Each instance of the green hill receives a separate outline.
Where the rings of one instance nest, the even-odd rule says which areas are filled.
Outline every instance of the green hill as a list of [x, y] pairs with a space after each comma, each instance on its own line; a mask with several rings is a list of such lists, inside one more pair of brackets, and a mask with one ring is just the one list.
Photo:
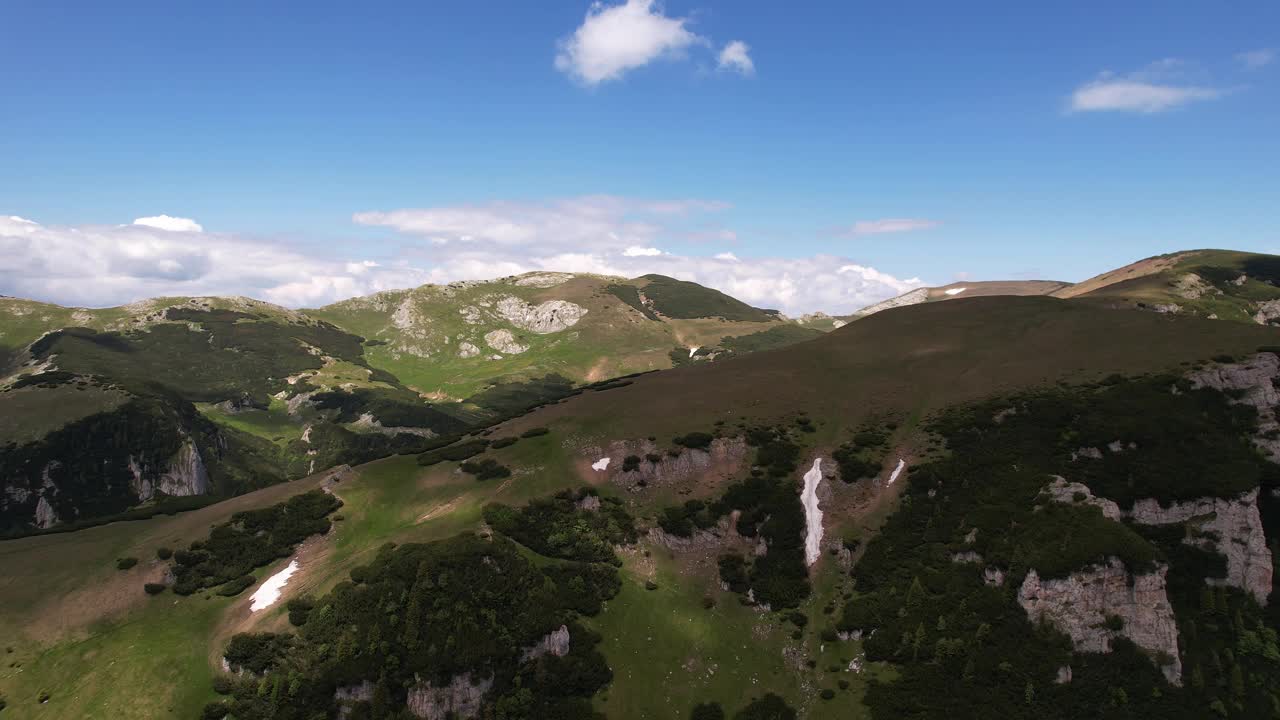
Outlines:
[[[0, 689], [15, 717], [85, 717], [125, 709], [132, 718], [230, 714], [238, 718], [450, 712], [476, 717], [688, 717], [698, 704], [719, 704], [727, 716], [789, 706], [805, 717], [1267, 717], [1280, 694], [1273, 564], [1278, 528], [1273, 410], [1263, 402], [1280, 370], [1275, 329], [1051, 298], [992, 296], [890, 309], [799, 344], [602, 383], [419, 457], [403, 455], [260, 490], [189, 513], [0, 543], [0, 631], [15, 640]], [[288, 564], [299, 563], [278, 604], [252, 613], [247, 590]], [[800, 496], [819, 458], [815, 497], [823, 516], [817, 560], [806, 568], [809, 517]], [[327, 532], [309, 535], [320, 500], [281, 501], [319, 486], [342, 499]], [[165, 588], [167, 571], [191, 580]], [[158, 547], [184, 551], [161, 560]], [[186, 595], [192, 581], [210, 589]]]

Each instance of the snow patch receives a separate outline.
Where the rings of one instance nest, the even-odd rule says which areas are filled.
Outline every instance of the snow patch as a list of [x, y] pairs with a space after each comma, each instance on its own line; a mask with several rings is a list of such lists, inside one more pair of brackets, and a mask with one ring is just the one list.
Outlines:
[[905, 468], [905, 460], [900, 458], [898, 463], [894, 470], [891, 473], [886, 484], [887, 485], [891, 485], [896, 481], [900, 474]]
[[290, 577], [296, 572], [299, 566], [296, 560], [291, 560], [288, 566], [267, 579], [252, 596], [250, 608], [251, 612], [257, 612], [273, 605], [279, 598]]
[[945, 294], [949, 296], [954, 296], [962, 293], [967, 290], [967, 287], [959, 287], [957, 288], [952, 288], [944, 291], [944, 295]]
[[815, 458], [812, 468], [804, 475], [804, 486], [801, 497], [806, 519], [806, 538], [805, 547], [806, 565], [812, 566], [821, 554], [821, 542], [823, 533], [822, 522], [823, 513], [820, 509], [816, 491], [823, 477], [821, 467], [821, 458]]
[[595, 462], [591, 466], [593, 470], [600, 471], [606, 471], [611, 461], [610, 457], [604, 457]]
[[690, 358], [694, 357], [695, 353], [700, 349], [700, 346], [694, 346], [689, 348], [689, 356]]

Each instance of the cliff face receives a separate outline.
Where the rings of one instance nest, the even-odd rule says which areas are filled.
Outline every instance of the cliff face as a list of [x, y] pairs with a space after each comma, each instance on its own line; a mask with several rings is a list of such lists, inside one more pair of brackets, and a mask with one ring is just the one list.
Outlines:
[[1243, 589], [1264, 606], [1271, 591], [1273, 576], [1272, 556], [1267, 544], [1257, 501], [1259, 492], [1257, 488], [1236, 498], [1204, 498], [1163, 508], [1155, 500], [1147, 499], [1136, 502], [1129, 516], [1139, 524], [1156, 525], [1190, 522], [1199, 529], [1197, 536], [1187, 538], [1184, 542], [1221, 554], [1227, 559], [1227, 577], [1223, 579], [1209, 579], [1210, 584], [1223, 584]]
[[1258, 413], [1258, 430], [1253, 440], [1270, 460], [1280, 463], [1280, 434], [1270, 437], [1280, 426], [1275, 410], [1280, 403], [1280, 395], [1272, 381], [1280, 376], [1280, 357], [1273, 353], [1262, 352], [1242, 362], [1218, 364], [1194, 372], [1188, 375], [1194, 387], [1208, 387], [1237, 395], [1232, 401], [1254, 407]]
[[493, 678], [474, 681], [468, 673], [452, 677], [448, 685], [436, 687], [429, 682], [420, 681], [408, 692], [406, 703], [408, 710], [416, 717], [426, 720], [466, 720], [477, 716], [481, 708], [483, 697], [493, 687]]
[[[1167, 595], [1165, 582], [1167, 566], [1147, 574], [1132, 575], [1118, 559], [1112, 557], [1108, 564], [1073, 573], [1065, 579], [1042, 580], [1034, 569], [1029, 572], [1018, 592], [1018, 602], [1033, 620], [1044, 619], [1068, 635], [1077, 650], [1085, 652], [1110, 652], [1112, 639], [1119, 636], [1127, 637], [1140, 647], [1153, 653], [1165, 676], [1174, 684], [1181, 684], [1181, 662], [1179, 658], [1177, 624]], [[1119, 630], [1107, 629], [1108, 617], [1118, 617], [1123, 622]]]

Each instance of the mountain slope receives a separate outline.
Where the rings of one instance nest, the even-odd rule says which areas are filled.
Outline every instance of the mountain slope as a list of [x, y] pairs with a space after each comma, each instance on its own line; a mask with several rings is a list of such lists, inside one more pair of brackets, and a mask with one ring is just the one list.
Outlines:
[[369, 339], [368, 357], [371, 365], [391, 372], [420, 393], [436, 397], [465, 398], [497, 379], [526, 380], [554, 373], [578, 383], [671, 367], [673, 350], [717, 347], [723, 338], [762, 332], [782, 322], [774, 314], [758, 310], [707, 287], [657, 276], [629, 279], [566, 273], [532, 273], [490, 281], [431, 285], [348, 300], [307, 312]]
[[[686, 717], [697, 703], [717, 702], [731, 715], [752, 705], [788, 704], [809, 717], [1150, 717], [1264, 717], [1280, 668], [1268, 655], [1277, 620], [1260, 581], [1280, 523], [1270, 498], [1277, 474], [1250, 442], [1265, 443], [1274, 421], [1272, 378], [1280, 375], [1274, 328], [1119, 310], [1045, 297], [983, 297], [888, 310], [802, 344], [605, 384], [497, 426], [442, 453], [392, 458], [247, 495], [191, 514], [0, 543], [0, 596], [22, 674], [0, 675], [14, 717], [80, 717], [119, 706], [130, 682], [146, 682], [155, 696], [130, 695], [132, 717], [162, 717], [218, 701], [244, 719], [394, 707], [471, 712], [427, 691], [426, 682], [493, 712], [517, 702], [583, 705], [612, 718]], [[329, 531], [290, 551], [300, 567], [276, 605], [254, 614], [245, 595], [145, 595], [141, 583], [159, 581], [174, 561], [153, 560], [158, 546], [218, 553], [210, 526], [322, 484], [346, 503]], [[812, 514], [800, 500], [811, 491], [822, 516], [817, 559], [806, 568]], [[429, 645], [409, 643], [427, 626], [463, 650], [445, 658]], [[534, 569], [559, 576], [575, 601], [541, 592]], [[459, 640], [454, 606], [493, 626]], [[224, 655], [234, 663], [261, 662], [261, 676], [227, 676], [219, 668]], [[532, 588], [520, 613], [505, 604], [516, 581]], [[1078, 589], [1088, 613], [1073, 621], [1062, 599]], [[492, 539], [491, 553], [456, 535], [474, 531]], [[283, 558], [252, 571], [257, 580], [285, 567]], [[117, 572], [116, 557], [140, 557], [138, 566]], [[506, 551], [506, 538], [520, 543], [523, 563]], [[494, 599], [487, 616], [472, 591]], [[75, 598], [111, 598], [88, 609]], [[509, 471], [483, 481], [484, 467]], [[90, 646], [77, 634], [93, 626]]]
[[1026, 280], [1024, 281], [990, 281], [958, 282], [943, 286], [919, 288], [861, 309], [853, 315], [861, 318], [891, 308], [965, 297], [1054, 295], [1071, 287], [1069, 283], [1054, 281]]
[[1165, 313], [1179, 313], [1232, 321], [1272, 324], [1280, 319], [1280, 256], [1220, 250], [1194, 250], [1146, 259], [1103, 275], [1057, 293], [1058, 297], [1070, 297], [1117, 307], [1133, 307]]
[[108, 309], [67, 308], [0, 297], [0, 476], [6, 492], [0, 496], [0, 534], [12, 534], [191, 506], [330, 467], [428, 447], [435, 439], [566, 396], [575, 385], [798, 342], [816, 335], [711, 289], [659, 276], [629, 280], [558, 273], [536, 273], [493, 281], [422, 287], [351, 300], [314, 311], [297, 311], [245, 298], [159, 298]]

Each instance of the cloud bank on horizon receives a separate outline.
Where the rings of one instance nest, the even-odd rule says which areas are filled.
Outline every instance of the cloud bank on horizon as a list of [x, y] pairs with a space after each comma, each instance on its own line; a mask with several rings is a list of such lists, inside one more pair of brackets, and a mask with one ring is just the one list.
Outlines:
[[226, 233], [210, 232], [192, 219], [160, 215], [120, 225], [55, 226], [15, 216], [0, 216], [0, 293], [67, 305], [112, 306], [156, 296], [244, 295], [291, 307], [313, 307], [364, 294], [431, 283], [491, 279], [532, 271], [559, 271], [633, 277], [653, 272], [705, 284], [757, 306], [779, 309], [791, 315], [817, 311], [845, 313], [924, 285], [919, 278], [902, 279], [834, 253], [804, 257], [742, 257], [726, 250], [707, 257], [664, 251], [664, 241], [678, 235], [667, 220], [724, 209], [724, 203], [696, 200], [652, 201], [606, 196], [588, 196], [540, 203], [500, 202], [485, 205], [360, 212], [352, 217], [357, 224], [389, 228], [406, 239], [405, 248], [394, 259], [326, 258], [287, 245]]

